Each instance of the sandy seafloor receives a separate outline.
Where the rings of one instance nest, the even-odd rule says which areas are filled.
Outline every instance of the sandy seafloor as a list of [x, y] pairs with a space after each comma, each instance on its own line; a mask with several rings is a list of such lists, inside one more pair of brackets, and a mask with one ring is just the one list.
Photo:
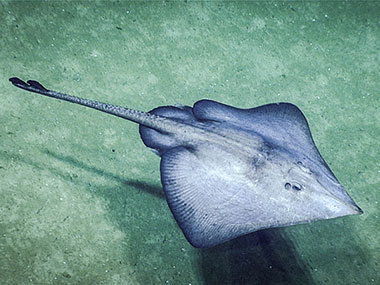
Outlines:
[[[291, 2], [155, 1], [147, 2], [100, 1], [0, 1], [0, 284], [380, 284], [380, 221], [379, 217], [380, 181], [380, 3], [368, 1]], [[257, 232], [206, 250], [193, 248], [186, 240], [167, 206], [160, 183], [159, 158], [141, 143], [137, 125], [93, 110], [18, 90], [7, 81], [12, 76], [38, 80], [49, 88], [79, 96], [148, 111], [158, 106], [178, 103], [191, 105], [198, 100], [207, 98], [242, 108], [249, 108], [272, 102], [291, 102], [300, 107], [308, 119], [314, 139], [321, 153], [347, 191], [365, 212], [361, 215]]]

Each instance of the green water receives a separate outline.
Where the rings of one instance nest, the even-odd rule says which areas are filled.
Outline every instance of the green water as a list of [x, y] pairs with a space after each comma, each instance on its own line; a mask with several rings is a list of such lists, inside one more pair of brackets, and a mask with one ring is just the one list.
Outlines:
[[[173, 2], [79, 1], [0, 1], [0, 284], [342, 284], [380, 284], [379, 200], [380, 196], [380, 2], [192, 2]], [[8, 80], [12, 76], [38, 80], [49, 88], [79, 96], [147, 111], [157, 106], [179, 103], [191, 105], [197, 100], [208, 98], [238, 107], [247, 108], [273, 102], [290, 101], [300, 107], [308, 119], [317, 146], [335, 174], [353, 198], [364, 211], [362, 215], [258, 232], [206, 250], [191, 248], [176, 224], [166, 203], [160, 184], [159, 159], [142, 144], [135, 124], [79, 106], [24, 92], [12, 87]]]

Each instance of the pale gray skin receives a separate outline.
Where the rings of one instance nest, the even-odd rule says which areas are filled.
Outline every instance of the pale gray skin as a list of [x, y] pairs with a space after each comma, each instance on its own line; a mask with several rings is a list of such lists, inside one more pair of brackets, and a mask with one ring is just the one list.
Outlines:
[[242, 235], [262, 229], [305, 223], [316, 220], [329, 219], [348, 215], [361, 214], [361, 210], [350, 197], [338, 181], [321, 156], [314, 143], [306, 120], [301, 111], [294, 105], [287, 103], [270, 104], [251, 109], [239, 109], [209, 100], [197, 101], [192, 108], [187, 106], [169, 106], [157, 108], [148, 113], [80, 98], [45, 89], [42, 85], [35, 81], [24, 82], [15, 77], [9, 80], [17, 87], [51, 97], [79, 104], [121, 117], [139, 124], [141, 137], [145, 145], [153, 149], [161, 158], [161, 179], [168, 204], [178, 224], [191, 244], [196, 247], [210, 247]]

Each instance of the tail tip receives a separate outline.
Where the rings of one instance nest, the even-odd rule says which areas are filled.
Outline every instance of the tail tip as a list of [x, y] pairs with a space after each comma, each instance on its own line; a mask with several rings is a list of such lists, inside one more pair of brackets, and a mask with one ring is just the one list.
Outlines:
[[29, 80], [26, 82], [17, 77], [13, 77], [9, 78], [9, 80], [14, 86], [30, 91], [40, 93], [38, 92], [44, 91], [42, 92], [47, 92], [50, 91], [43, 86], [43, 85], [38, 82], [33, 80]]

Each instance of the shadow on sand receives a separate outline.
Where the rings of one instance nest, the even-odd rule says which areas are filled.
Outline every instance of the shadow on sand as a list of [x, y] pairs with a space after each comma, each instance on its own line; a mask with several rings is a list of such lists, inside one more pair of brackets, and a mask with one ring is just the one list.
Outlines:
[[292, 243], [287, 237], [282, 229], [268, 229], [249, 234], [212, 248], [203, 250], [201, 256], [201, 261], [203, 274], [206, 284], [314, 284], [313, 280], [308, 270], [296, 251]]

